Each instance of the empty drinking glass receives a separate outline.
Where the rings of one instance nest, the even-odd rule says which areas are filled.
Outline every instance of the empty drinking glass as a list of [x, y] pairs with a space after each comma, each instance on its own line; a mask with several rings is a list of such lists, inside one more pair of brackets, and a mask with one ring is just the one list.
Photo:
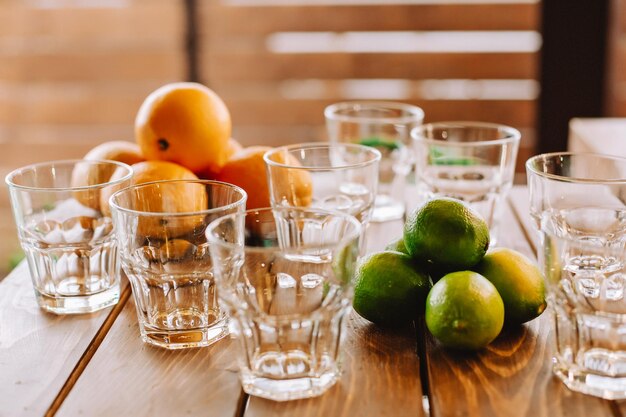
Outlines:
[[117, 271], [116, 248], [111, 217], [106, 197], [129, 184], [132, 173], [131, 167], [123, 163], [108, 161], [67, 160], [36, 164], [17, 169], [6, 177], [20, 242], [25, 253], [39, 306], [46, 311], [58, 314], [72, 314], [93, 312], [117, 303], [119, 296], [119, 277]]
[[552, 153], [533, 157], [526, 162], [531, 205], [530, 213], [540, 233], [538, 256], [545, 275], [548, 293], [548, 300], [554, 319], [556, 346], [554, 354], [554, 372], [570, 389], [609, 399], [626, 399], [626, 301], [624, 290], [626, 279], [626, 159], [594, 154]]
[[340, 378], [339, 360], [341, 335], [345, 315], [350, 308], [353, 295], [353, 276], [358, 253], [358, 243], [361, 227], [355, 217], [342, 213], [313, 209], [291, 208], [248, 210], [245, 215], [230, 215], [217, 220], [210, 224], [207, 231], [220, 300], [227, 308], [233, 321], [235, 334], [241, 343], [240, 362], [240, 377], [244, 391], [250, 394], [278, 401], [312, 397], [322, 394]]
[[[379, 150], [361, 145], [346, 144], [309, 143], [279, 147], [267, 152], [264, 157], [267, 167], [272, 207], [287, 207], [308, 206], [321, 209], [336, 210], [353, 215], [365, 225], [370, 219], [378, 183], [378, 166], [381, 156]], [[308, 184], [307, 188], [302, 186]]]
[[381, 101], [354, 101], [337, 103], [329, 106], [324, 111], [329, 139], [331, 143], [354, 143], [373, 147], [380, 151], [382, 156], [379, 166], [379, 189], [376, 198], [372, 215], [372, 221], [385, 221], [399, 219], [403, 217], [405, 210], [405, 189], [407, 177], [412, 168], [413, 160], [410, 143], [410, 131], [423, 123], [424, 113], [421, 108], [409, 104]]
[[134, 185], [113, 195], [110, 199], [119, 243], [121, 264], [132, 286], [142, 340], [147, 343], [170, 349], [207, 346], [228, 335], [228, 324], [226, 315], [218, 306], [210, 256], [205, 231], [208, 224], [217, 217], [234, 213], [241, 213], [245, 210], [246, 194], [242, 189], [233, 185], [214, 181], [192, 180], [173, 180]]
[[477, 211], [485, 220], [489, 226], [492, 246], [496, 243], [500, 219], [506, 197], [512, 185], [515, 172], [515, 165], [521, 136], [519, 131], [511, 127], [496, 124], [477, 122], [442, 122], [428, 124], [415, 128], [412, 133], [416, 162], [416, 181], [420, 199], [424, 201], [439, 197], [449, 197], [459, 199]]

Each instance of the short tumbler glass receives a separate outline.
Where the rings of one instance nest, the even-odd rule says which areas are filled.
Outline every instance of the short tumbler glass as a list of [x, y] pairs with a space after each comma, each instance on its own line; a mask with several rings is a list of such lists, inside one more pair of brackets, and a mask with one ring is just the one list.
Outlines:
[[[19, 239], [26, 256], [38, 304], [43, 310], [58, 314], [73, 314], [94, 312], [117, 303], [120, 292], [113, 225], [105, 197], [129, 184], [132, 173], [131, 167], [125, 164], [109, 161], [65, 160], [30, 165], [11, 172], [6, 178], [10, 193], [14, 217], [17, 225]], [[116, 179], [110, 180], [114, 173]]]
[[277, 208], [247, 211], [245, 216], [232, 215], [214, 221], [207, 230], [220, 300], [227, 307], [235, 326], [234, 332], [241, 343], [240, 362], [240, 377], [244, 391], [250, 394], [278, 401], [312, 397], [322, 394], [340, 378], [340, 348], [345, 315], [350, 309], [353, 296], [353, 276], [358, 253], [358, 243], [361, 225], [354, 217], [343, 213], [301, 208]]
[[572, 390], [609, 399], [626, 399], [626, 300], [624, 291], [626, 282], [626, 158], [622, 158], [591, 154], [555, 153], [535, 156], [526, 162], [531, 205], [531, 215], [540, 233], [538, 256], [545, 275], [549, 303], [553, 318], [556, 343], [553, 372]]
[[458, 199], [474, 209], [483, 217], [489, 226], [492, 246], [496, 244], [500, 220], [506, 197], [513, 183], [517, 155], [521, 136], [519, 131], [511, 127], [496, 124], [477, 122], [442, 122], [422, 125], [411, 132], [416, 160], [416, 181], [421, 202], [440, 197], [449, 197]]
[[[307, 143], [280, 147], [269, 151], [263, 156], [267, 166], [271, 203], [272, 207], [291, 207], [308, 206], [321, 209], [340, 211], [354, 216], [365, 226], [370, 219], [378, 185], [378, 167], [381, 156], [379, 151], [370, 147], [352, 144]], [[308, 183], [308, 188], [302, 185]]]
[[379, 187], [374, 206], [372, 221], [387, 221], [403, 218], [405, 210], [405, 192], [407, 177], [413, 167], [413, 158], [411, 150], [410, 130], [422, 124], [424, 117], [424, 111], [419, 107], [403, 103], [383, 101], [351, 101], [338, 103], [328, 106], [325, 110], [325, 116], [328, 135], [330, 143], [354, 143], [373, 147], [380, 151], [382, 156], [379, 166]]
[[225, 314], [218, 305], [208, 245], [205, 232], [207, 225], [213, 220], [221, 216], [245, 211], [246, 195], [243, 190], [233, 185], [214, 181], [192, 180], [173, 180], [134, 185], [113, 195], [110, 200], [118, 238], [121, 264], [132, 286], [142, 340], [149, 344], [170, 349], [177, 349], [207, 346], [219, 340], [228, 334], [228, 322]]

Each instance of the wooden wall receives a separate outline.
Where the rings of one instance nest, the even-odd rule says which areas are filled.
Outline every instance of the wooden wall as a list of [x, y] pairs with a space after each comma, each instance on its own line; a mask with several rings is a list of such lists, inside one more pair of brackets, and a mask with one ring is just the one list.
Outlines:
[[[232, 113], [235, 137], [245, 145], [266, 144], [271, 145], [325, 139], [323, 107], [336, 101], [350, 99], [389, 99], [417, 104], [425, 109], [427, 121], [456, 120], [479, 120], [509, 124], [523, 130], [523, 139], [518, 168], [533, 151], [536, 110], [538, 53], [540, 47], [538, 3], [527, 0], [497, 4], [392, 4], [382, 1], [360, 6], [349, 0], [196, 0], [195, 40], [199, 78], [224, 98]], [[109, 140], [132, 140], [132, 126], [138, 106], [149, 92], [164, 83], [186, 79], [188, 73], [186, 0], [3, 0], [0, 10], [0, 177], [17, 167], [36, 161], [80, 157], [96, 144]], [[17, 247], [5, 184], [0, 192], [0, 231], [5, 237], [0, 244], [0, 276]]]
[[[139, 105], [149, 92], [164, 83], [184, 79], [186, 72], [184, 44], [185, 22], [183, 10], [179, 1], [165, 0], [112, 0], [98, 3], [67, 0], [32, 1], [2, 0], [0, 11], [0, 177], [4, 177], [10, 170], [30, 163], [56, 159], [79, 158], [95, 145], [108, 140], [132, 140], [134, 118]], [[0, 193], [0, 278], [7, 269], [9, 257], [19, 252], [6, 187], [3, 180]]]
[[[276, 144], [325, 138], [323, 112], [324, 106], [340, 100], [368, 98], [397, 100], [417, 104], [425, 110], [427, 121], [458, 120], [479, 120], [509, 124], [524, 130], [522, 160], [533, 148], [537, 89], [532, 88], [537, 77], [538, 48], [533, 48], [533, 33], [539, 26], [539, 8], [537, 3], [481, 4], [453, 4], [349, 5], [339, 1], [333, 6], [298, 5], [256, 6], [249, 4], [273, 2], [236, 1], [237, 6], [216, 2], [201, 2], [199, 17], [200, 73], [202, 80], [220, 93], [232, 111], [236, 135], [245, 143], [260, 142]], [[505, 40], [510, 34], [514, 44], [508, 49]], [[376, 82], [381, 88], [369, 88]]]

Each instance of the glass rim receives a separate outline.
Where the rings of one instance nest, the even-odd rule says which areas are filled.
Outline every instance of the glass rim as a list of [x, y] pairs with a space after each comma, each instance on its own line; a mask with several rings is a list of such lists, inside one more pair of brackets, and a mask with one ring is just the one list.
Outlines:
[[603, 179], [599, 179], [579, 177], [567, 177], [560, 175], [548, 173], [534, 169], [532, 165], [535, 161], [542, 160], [547, 160], [548, 158], [561, 157], [569, 157], [573, 156], [578, 157], [589, 157], [598, 158], [602, 160], [610, 160], [622, 162], [626, 167], [626, 158], [618, 156], [598, 153], [584, 152], [553, 152], [549, 153], [544, 153], [530, 157], [524, 164], [528, 174], [534, 174], [541, 177], [561, 182], [570, 183], [601, 184], [626, 184], [626, 178]]
[[[96, 189], [119, 184], [133, 177], [133, 168], [128, 164], [112, 160], [64, 159], [30, 164], [16, 169], [7, 174], [5, 178], [5, 182], [9, 187], [28, 191], [47, 192], [83, 191]], [[79, 186], [53, 187], [38, 187], [22, 185], [15, 182], [14, 178], [27, 170], [31, 170], [41, 167], [51, 167], [56, 164], [61, 165], [77, 165], [78, 163], [114, 165], [119, 168], [123, 168], [128, 171], [124, 176], [119, 179], [112, 181], [110, 179], [105, 182], [95, 184]]]
[[289, 211], [306, 212], [325, 215], [330, 215], [343, 218], [354, 226], [354, 232], [346, 234], [336, 241], [326, 244], [305, 246], [306, 250], [327, 249], [346, 246], [350, 240], [359, 240], [363, 226], [354, 216], [340, 211], [332, 210], [319, 209], [307, 207], [262, 207], [264, 208], [251, 209], [241, 213], [234, 213], [220, 217], [212, 221], [207, 227], [205, 231], [205, 235], [209, 243], [214, 244], [230, 249], [242, 249], [249, 252], [264, 253], [282, 251], [289, 253], [298, 249], [294, 247], [287, 248], [283, 248], [279, 246], [265, 247], [241, 245], [227, 242], [217, 237], [213, 234], [214, 230], [221, 224], [226, 221], [236, 219], [238, 215], [246, 218], [252, 214], [257, 214], [260, 212]]
[[[443, 146], [477, 147], [488, 146], [501, 145], [509, 143], [515, 143], [519, 144], [521, 140], [521, 132], [517, 129], [507, 125], [489, 122], [471, 121], [445, 121], [443, 122], [436, 122], [424, 124], [416, 127], [411, 130], [410, 135], [414, 142], [421, 142]], [[500, 130], [506, 132], [507, 136], [496, 139], [466, 142], [453, 142], [442, 139], [437, 139], [429, 138], [419, 133], [434, 128], [476, 128], [496, 130]]]
[[[359, 144], [343, 143], [317, 142], [309, 142], [307, 143], [302, 143], [277, 147], [270, 150], [264, 153], [263, 158], [267, 165], [281, 168], [296, 169], [310, 171], [329, 171], [350, 169], [366, 167], [381, 160], [382, 154], [375, 148]], [[337, 166], [322, 166], [300, 165], [292, 165], [285, 163], [281, 163], [270, 159], [271, 156], [283, 151], [290, 152], [294, 150], [332, 149], [330, 148], [342, 148], [355, 149], [367, 152], [374, 155], [371, 159], [361, 162]]]
[[[181, 179], [177, 180], [161, 180], [131, 185], [120, 190], [111, 195], [108, 202], [112, 210], [116, 210], [122, 213], [135, 215], [145, 217], [180, 217], [204, 215], [216, 213], [225, 210], [232, 209], [240, 205], [245, 205], [247, 201], [247, 193], [242, 188], [230, 183], [212, 180], [194, 179]], [[124, 193], [141, 188], [145, 188], [162, 184], [174, 184], [177, 183], [185, 183], [189, 184], [194, 183], [205, 185], [216, 185], [222, 188], [226, 188], [235, 190], [240, 194], [240, 198], [236, 201], [222, 206], [195, 211], [183, 212], [161, 212], [134, 210], [121, 206], [115, 202], [116, 198]]]
[[[393, 101], [375, 100], [355, 100], [353, 101], [344, 101], [332, 104], [326, 107], [324, 111], [324, 118], [335, 121], [367, 123], [406, 123], [418, 121], [422, 122], [424, 118], [425, 114], [422, 108], [411, 104]], [[386, 108], [396, 110], [405, 110], [409, 112], [409, 115], [390, 117], [357, 116], [338, 114], [337, 112], [343, 110], [350, 109], [358, 111], [358, 106], [365, 106], [365, 108]]]

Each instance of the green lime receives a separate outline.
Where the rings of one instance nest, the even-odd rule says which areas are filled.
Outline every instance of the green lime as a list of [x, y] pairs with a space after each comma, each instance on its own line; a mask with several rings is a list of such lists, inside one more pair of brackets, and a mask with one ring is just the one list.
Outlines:
[[464, 205], [461, 201], [449, 198], [440, 198], [428, 202], [413, 212], [408, 218], [404, 227], [404, 242], [409, 254], [422, 262], [429, 262], [446, 270], [461, 270], [471, 268], [481, 260], [489, 246], [489, 230], [487, 224], [475, 211]]
[[415, 263], [407, 254], [391, 251], [386, 251], [371, 254], [360, 261], [356, 273], [356, 282], [353, 306], [357, 313], [368, 320], [382, 326], [395, 327], [403, 325], [411, 321], [419, 314], [423, 313], [425, 300], [432, 283], [428, 275], [415, 269]]
[[426, 325], [431, 333], [445, 346], [461, 349], [479, 349], [484, 347], [497, 337], [503, 327], [504, 317], [504, 304], [495, 286], [483, 276], [475, 272], [469, 271], [461, 271], [448, 274], [434, 285], [427, 296], [425, 314]]
[[401, 237], [394, 240], [388, 244], [385, 248], [385, 250], [390, 251], [395, 251], [403, 253], [408, 253], [405, 245], [403, 237]]
[[489, 251], [475, 269], [479, 273], [487, 278], [497, 289], [504, 303], [505, 309], [505, 317], [507, 324], [521, 324], [537, 317], [546, 309], [545, 290], [543, 276], [535, 264], [523, 254], [507, 248], [497, 248]]

